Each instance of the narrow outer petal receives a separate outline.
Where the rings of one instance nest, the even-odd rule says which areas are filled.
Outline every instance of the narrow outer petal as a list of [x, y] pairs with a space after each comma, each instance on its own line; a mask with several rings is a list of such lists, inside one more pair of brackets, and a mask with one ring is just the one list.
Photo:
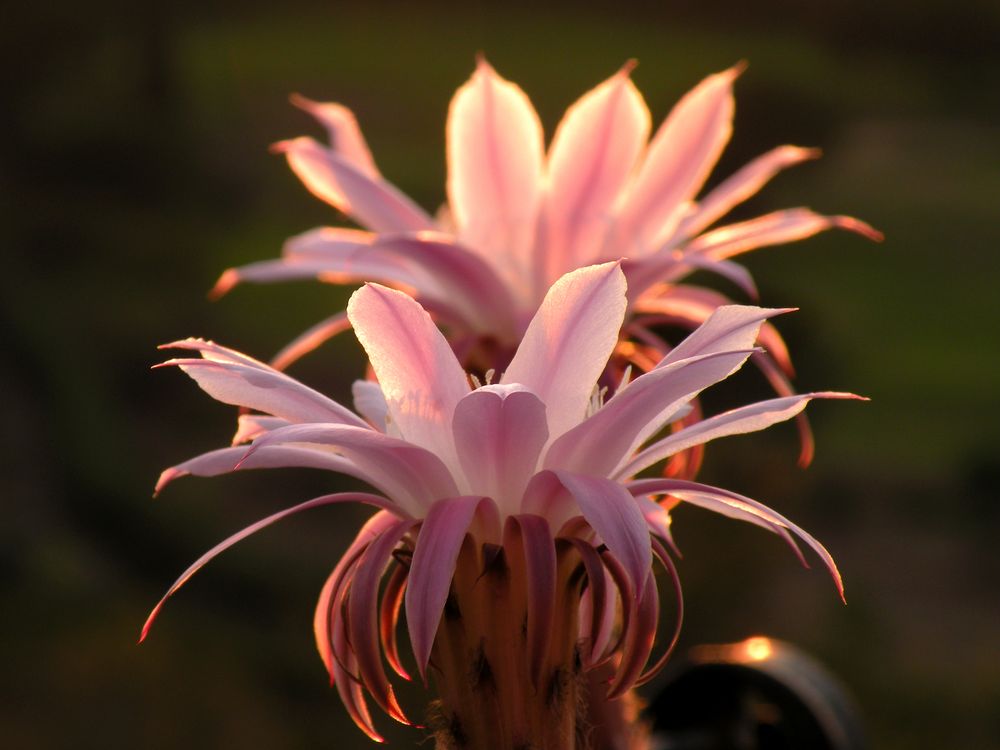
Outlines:
[[626, 309], [625, 278], [616, 262], [579, 269], [567, 274], [552, 286], [530, 324], [512, 361], [501, 380], [503, 384], [520, 383], [537, 395], [546, 406], [550, 440], [555, 439], [583, 418], [595, 385], [615, 347]]
[[369, 284], [353, 293], [348, 305], [348, 315], [359, 339], [366, 351], [386, 399], [391, 419], [406, 440], [427, 449], [444, 460], [446, 466], [458, 468], [451, 428], [455, 407], [461, 398], [471, 390], [468, 381], [451, 348], [428, 314], [414, 300], [402, 293], [376, 284]]
[[[754, 516], [769, 523], [788, 529], [802, 539], [823, 561], [833, 578], [839, 594], [844, 599], [844, 590], [842, 578], [831, 555], [821, 543], [805, 531], [780, 514], [765, 505], [749, 498], [730, 491], [690, 481], [677, 479], [650, 479], [631, 482], [628, 486], [631, 494], [644, 494], [667, 493], [676, 498], [697, 505], [702, 505], [699, 496], [710, 497], [734, 509]], [[710, 505], [704, 507], [715, 510]]]
[[394, 504], [384, 498], [366, 493], [337, 493], [316, 498], [280, 511], [252, 524], [218, 544], [195, 561], [172, 585], [150, 613], [142, 629], [139, 642], [145, 640], [153, 623], [167, 600], [206, 564], [223, 552], [243, 539], [282, 519], [302, 511], [325, 505], [347, 502], [358, 502], [372, 505], [399, 514], [398, 510]]
[[317, 119], [327, 131], [331, 148], [364, 174], [374, 179], [380, 175], [354, 115], [348, 107], [335, 103], [323, 103], [314, 101], [295, 93], [291, 98], [291, 102]]
[[505, 546], [520, 542], [524, 554], [527, 577], [527, 630], [528, 658], [533, 684], [537, 687], [541, 685], [542, 672], [551, 639], [556, 595], [556, 558], [554, 542], [548, 521], [543, 517], [532, 515], [518, 515], [509, 518], [505, 530]]
[[285, 154], [291, 168], [313, 194], [347, 214], [363, 226], [375, 232], [397, 232], [430, 230], [436, 228], [433, 220], [418, 206], [391, 184], [379, 178], [374, 178], [343, 156], [322, 146], [311, 138], [301, 137], [277, 144], [275, 150]]
[[854, 394], [835, 392], [814, 392], [783, 398], [773, 399], [738, 408], [695, 423], [653, 444], [637, 455], [615, 474], [620, 477], [632, 476], [673, 454], [686, 449], [722, 437], [758, 431], [794, 417], [802, 411], [813, 398], [836, 399], [860, 399]]
[[411, 644], [420, 675], [426, 681], [426, 668], [450, 588], [459, 552], [470, 525], [483, 498], [466, 496], [440, 500], [432, 506], [419, 531], [413, 557], [408, 585], [405, 595], [405, 608]]

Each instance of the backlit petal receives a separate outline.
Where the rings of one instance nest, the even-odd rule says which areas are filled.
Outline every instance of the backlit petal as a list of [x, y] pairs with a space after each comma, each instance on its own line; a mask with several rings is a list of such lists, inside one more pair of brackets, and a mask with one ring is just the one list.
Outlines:
[[501, 382], [522, 384], [538, 396], [546, 406], [550, 441], [583, 419], [593, 389], [615, 346], [625, 313], [625, 278], [615, 262], [580, 269], [567, 274], [552, 286], [530, 324], [518, 349]]
[[468, 381], [451, 348], [428, 314], [412, 299], [403, 293], [370, 283], [353, 293], [348, 305], [348, 314], [359, 340], [366, 351], [387, 402], [390, 418], [406, 440], [425, 448], [439, 457], [450, 467], [458, 467], [452, 432], [452, 423], [455, 407], [461, 398], [471, 390]]

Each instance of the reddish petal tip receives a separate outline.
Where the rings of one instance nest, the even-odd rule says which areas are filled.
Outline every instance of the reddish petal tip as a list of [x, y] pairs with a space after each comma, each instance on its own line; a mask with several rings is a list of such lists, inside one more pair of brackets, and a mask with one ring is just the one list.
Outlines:
[[238, 271], [234, 268], [229, 268], [224, 271], [208, 293], [208, 298], [213, 301], [217, 300], [229, 292], [232, 288], [238, 284], [240, 280]]
[[832, 218], [833, 225], [838, 228], [857, 233], [875, 242], [883, 242], [885, 238], [884, 234], [867, 223], [853, 217], [847, 216], [837, 216]]
[[639, 64], [637, 58], [631, 58], [626, 61], [618, 71], [618, 75], [624, 77], [628, 77], [635, 69]]
[[294, 92], [289, 95], [289, 102], [296, 107], [311, 114], [314, 112], [319, 103], [307, 97], [296, 92]]
[[736, 63], [724, 72], [724, 75], [728, 77], [730, 81], [733, 81], [745, 72], [749, 66], [749, 62], [744, 58]]

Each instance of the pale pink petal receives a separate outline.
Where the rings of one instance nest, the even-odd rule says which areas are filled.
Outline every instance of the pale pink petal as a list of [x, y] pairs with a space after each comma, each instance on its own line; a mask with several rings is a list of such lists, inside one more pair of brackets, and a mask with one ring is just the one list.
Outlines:
[[348, 304], [348, 314], [360, 342], [365, 349], [387, 402], [390, 419], [405, 439], [430, 451], [443, 459], [446, 466], [458, 468], [452, 432], [452, 421], [456, 404], [471, 390], [468, 381], [449, 344], [425, 310], [411, 298], [402, 293], [379, 285], [369, 284], [354, 292]]
[[539, 457], [548, 435], [545, 406], [532, 392], [505, 386], [492, 385], [483, 387], [466, 395], [456, 406], [453, 422], [454, 437], [459, 460], [470, 492], [492, 497], [504, 515], [517, 513], [528, 481], [535, 472]]
[[710, 191], [707, 195], [698, 202], [695, 212], [683, 221], [678, 232], [692, 237], [701, 232], [735, 207], [755, 194], [780, 171], [806, 161], [820, 157], [820, 150], [787, 145], [775, 148], [750, 162]]
[[619, 477], [630, 477], [677, 452], [726, 436], [755, 432], [792, 418], [801, 412], [813, 398], [834, 399], [860, 399], [854, 394], [835, 392], [816, 392], [764, 401], [738, 408], [692, 424], [651, 445], [633, 458], [615, 474]]
[[646, 143], [650, 128], [650, 116], [644, 100], [628, 76], [633, 66], [629, 63], [618, 73], [586, 94], [569, 108], [555, 133], [548, 157], [548, 189], [545, 212], [544, 254], [548, 264], [546, 278], [551, 280], [576, 267], [597, 260], [604, 236], [611, 219], [612, 208], [626, 184]]
[[625, 279], [616, 262], [578, 269], [565, 275], [552, 286], [530, 324], [514, 357], [500, 382], [522, 384], [537, 395], [546, 406], [550, 440], [555, 439], [583, 418], [594, 387], [616, 345], [625, 311]]
[[173, 359], [156, 366], [177, 366], [196, 381], [201, 388], [218, 401], [232, 405], [245, 407], [294, 422], [328, 422], [367, 427], [363, 420], [344, 407], [310, 388], [264, 364], [232, 350], [201, 340], [189, 339], [164, 346], [199, 351], [204, 359]]
[[755, 300], [760, 296], [755, 282], [749, 271], [743, 266], [731, 261], [707, 258], [696, 254], [689, 254], [682, 257], [682, 264], [696, 270], [705, 270], [719, 275], [734, 283], [750, 297]]
[[244, 445], [207, 452], [163, 471], [159, 478], [154, 491], [154, 496], [163, 490], [166, 485], [179, 478], [190, 475], [202, 477], [213, 477], [239, 470], [290, 467], [323, 469], [358, 477], [360, 472], [349, 460], [331, 453], [302, 446], [273, 446], [259, 450], [244, 460], [248, 450]]
[[322, 146], [311, 138], [302, 137], [276, 144], [275, 150], [285, 155], [291, 168], [313, 194], [347, 214], [363, 226], [375, 232], [417, 231], [434, 229], [433, 219], [390, 183], [367, 174], [346, 158]]
[[290, 425], [287, 420], [258, 414], [240, 414], [238, 418], [238, 428], [232, 439], [233, 446], [248, 442], [271, 430]]
[[807, 238], [831, 228], [838, 228], [855, 232], [875, 241], [881, 241], [882, 234], [860, 220], [845, 216], [822, 216], [802, 207], [778, 211], [744, 222], [724, 226], [701, 235], [687, 246], [686, 252], [700, 254], [713, 259], [726, 259], [761, 247], [787, 243]]
[[542, 672], [551, 639], [556, 593], [556, 558], [554, 542], [548, 521], [544, 517], [533, 515], [510, 516], [506, 523], [504, 544], [508, 549], [516, 546], [520, 542], [525, 559], [527, 603], [526, 637], [528, 648], [527, 656], [532, 683], [537, 689], [542, 683]]
[[248, 451], [244, 460], [248, 460], [265, 447], [286, 444], [304, 444], [329, 445], [345, 456], [366, 480], [395, 500], [411, 515], [422, 516], [428, 507], [439, 498], [457, 494], [457, 489], [450, 473], [438, 456], [416, 445], [385, 435], [366, 426], [362, 428], [332, 424], [302, 424], [274, 430], [259, 438]]
[[311, 100], [301, 95], [293, 94], [290, 98], [293, 104], [315, 117], [328, 132], [330, 145], [334, 152], [341, 156], [363, 173], [372, 178], [379, 178], [380, 174], [375, 164], [368, 146], [363, 136], [353, 113], [345, 106], [335, 103], [322, 103]]
[[348, 601], [348, 614], [350, 642], [357, 658], [362, 681], [380, 707], [396, 720], [406, 724], [410, 723], [398, 703], [394, 691], [383, 670], [379, 645], [378, 619], [377, 614], [380, 582], [396, 546], [412, 528], [416, 521], [403, 521], [383, 533], [369, 545], [360, 560], [352, 580]]
[[640, 376], [619, 392], [600, 409], [552, 443], [543, 459], [543, 466], [550, 469], [561, 468], [598, 475], [609, 476], [648, 437], [661, 429], [668, 421], [676, 416], [677, 411], [704, 389], [728, 376], [742, 365], [750, 355], [750, 349], [700, 355], [656, 368]]
[[734, 105], [731, 85], [741, 71], [741, 65], [708, 77], [681, 99], [652, 139], [645, 159], [634, 183], [625, 197], [622, 210], [616, 223], [616, 233], [631, 240], [629, 248], [621, 250], [620, 255], [641, 255], [656, 248], [660, 241], [671, 234], [687, 205], [697, 194], [731, 136]]
[[831, 556], [824, 546], [802, 529], [770, 508], [754, 500], [730, 491], [690, 481], [677, 479], [643, 479], [629, 483], [628, 488], [634, 494], [644, 494], [667, 493], [673, 498], [720, 512], [711, 501], [721, 504], [740, 514], [757, 518], [766, 523], [791, 531], [813, 549], [822, 560], [832, 576], [842, 599], [844, 595], [842, 578]]
[[589, 476], [566, 471], [552, 471], [554, 475], [574, 499], [587, 522], [600, 537], [614, 556], [620, 561], [628, 575], [634, 591], [641, 591], [644, 580], [649, 575], [652, 562], [648, 529], [642, 513], [634, 499], [621, 484], [599, 476]]
[[426, 668], [451, 584], [459, 552], [470, 525], [483, 498], [466, 496], [440, 500], [431, 507], [420, 529], [412, 561], [409, 580], [405, 596], [405, 607], [412, 648], [420, 676], [426, 680]]
[[372, 505], [395, 513], [399, 512], [392, 503], [384, 498], [366, 493], [349, 492], [327, 495], [316, 498], [280, 511], [256, 522], [218, 544], [202, 556], [185, 571], [174, 583], [153, 609], [145, 622], [139, 639], [140, 643], [147, 637], [150, 628], [167, 600], [206, 564], [223, 552], [245, 538], [280, 520], [302, 511], [326, 505], [347, 502], [358, 502]]
[[647, 496], [637, 496], [636, 500], [649, 528], [652, 533], [665, 541], [678, 556], [680, 556], [673, 538], [671, 529], [672, 519], [668, 510]]
[[[683, 285], [665, 285], [651, 289], [639, 298], [633, 308], [635, 313], [662, 315], [667, 323], [691, 329], [695, 329], [706, 321], [717, 308], [733, 305], [733, 301], [716, 291], [700, 287]], [[786, 344], [777, 329], [770, 322], [763, 322], [758, 333], [757, 343], [765, 348], [785, 373], [790, 376], [794, 376], [794, 370]]]
[[656, 367], [661, 368], [687, 358], [718, 352], [751, 349], [759, 337], [760, 328], [765, 320], [790, 311], [791, 309], [775, 309], [736, 305], [729, 305], [715, 309], [706, 321], [668, 354]]
[[520, 88], [500, 77], [484, 59], [480, 59], [474, 74], [456, 93], [450, 105], [447, 127], [448, 194], [451, 213], [461, 239], [501, 269], [511, 269], [511, 279], [524, 278], [529, 269], [527, 253], [534, 238], [535, 222], [541, 193], [543, 165], [543, 137], [541, 123], [528, 98]]
[[357, 380], [352, 385], [352, 393], [355, 409], [358, 413], [365, 417], [374, 428], [381, 432], [386, 432], [388, 409], [385, 397], [379, 384], [371, 381], [363, 380]]

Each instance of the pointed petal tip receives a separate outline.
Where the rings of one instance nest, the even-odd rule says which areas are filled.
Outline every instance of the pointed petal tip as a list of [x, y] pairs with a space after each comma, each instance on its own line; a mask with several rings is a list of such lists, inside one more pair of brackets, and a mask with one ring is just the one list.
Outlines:
[[637, 68], [639, 63], [636, 58], [630, 58], [624, 62], [616, 75], [627, 78]]
[[884, 241], [885, 235], [879, 230], [873, 227], [865, 222], [850, 216], [835, 216], [831, 218], [832, 225], [840, 229], [854, 232], [863, 236], [872, 241], [880, 243]]
[[727, 78], [730, 82], [734, 81], [744, 73], [749, 66], [749, 61], [745, 59], [741, 59], [721, 74]]
[[209, 300], [216, 301], [225, 295], [240, 282], [240, 278], [238, 270], [234, 268], [229, 268], [224, 271], [207, 294]]
[[295, 107], [308, 113], [313, 114], [318, 106], [320, 106], [319, 102], [316, 101], [296, 92], [292, 92], [289, 96], [289, 102]]

